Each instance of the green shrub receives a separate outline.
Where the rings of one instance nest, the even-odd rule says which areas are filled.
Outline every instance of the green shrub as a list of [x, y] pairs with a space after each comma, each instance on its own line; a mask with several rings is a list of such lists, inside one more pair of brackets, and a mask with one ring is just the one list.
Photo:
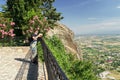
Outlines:
[[43, 52], [40, 42], [39, 41], [37, 46], [38, 56], [41, 62], [42, 61], [43, 62], [44, 61]]
[[[45, 41], [49, 48], [52, 52], [60, 66], [65, 73], [69, 79], [70, 80], [97, 80], [97, 78], [95, 74], [94, 75], [94, 70], [93, 66], [91, 62], [85, 61], [76, 60], [74, 56], [75, 55], [70, 54], [72, 53], [67, 53], [65, 50], [64, 45], [62, 43], [57, 37], [54, 36], [48, 39], [46, 38], [45, 37]], [[44, 55], [43, 54], [42, 51], [40, 55]], [[44, 57], [40, 56], [41, 58], [42, 60], [43, 58]]]
[[0, 46], [28, 46], [28, 44], [23, 42], [26, 40], [22, 37], [18, 37], [20, 38], [6, 38], [0, 39]]

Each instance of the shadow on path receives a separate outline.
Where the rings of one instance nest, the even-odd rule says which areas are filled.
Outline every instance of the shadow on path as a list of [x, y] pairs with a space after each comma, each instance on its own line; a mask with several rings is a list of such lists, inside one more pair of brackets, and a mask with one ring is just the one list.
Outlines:
[[[15, 58], [15, 60], [20, 61], [22, 61], [23, 62], [16, 76], [15, 80], [22, 80], [24, 74], [26, 70], [24, 69], [26, 69], [26, 65], [29, 65], [29, 67], [27, 71], [28, 71], [27, 74], [27, 79], [25, 80], [39, 80], [37, 79], [38, 77], [38, 64], [35, 64], [36, 63], [32, 63], [29, 59], [28, 61], [29, 57], [29, 55], [25, 55], [27, 56], [23, 59], [21, 58]], [[38, 63], [38, 58], [36, 55], [35, 61], [37, 61], [37, 63]]]
[[[36, 56], [35, 60], [36, 60], [36, 63], [32, 63], [32, 61], [29, 66], [29, 69], [28, 69], [27, 80], [38, 80], [38, 57]], [[37, 63], [37, 64], [36, 64]]]
[[20, 61], [27, 63], [30, 63], [30, 61], [25, 59], [19, 58], [15, 58], [15, 60]]

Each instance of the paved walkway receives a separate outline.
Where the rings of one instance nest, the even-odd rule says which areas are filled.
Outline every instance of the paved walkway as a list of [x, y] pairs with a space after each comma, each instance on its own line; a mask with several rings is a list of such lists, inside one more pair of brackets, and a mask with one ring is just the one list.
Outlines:
[[44, 68], [43, 63], [38, 62], [40, 63], [38, 65], [31, 63], [29, 59], [25, 59], [25, 57], [27, 54], [29, 50], [29, 47], [0, 47], [0, 80], [19, 80], [21, 79], [16, 79], [17, 76], [20, 75], [19, 73], [22, 68], [24, 73], [22, 79], [23, 80], [46, 80], [44, 74], [45, 74], [44, 72]]

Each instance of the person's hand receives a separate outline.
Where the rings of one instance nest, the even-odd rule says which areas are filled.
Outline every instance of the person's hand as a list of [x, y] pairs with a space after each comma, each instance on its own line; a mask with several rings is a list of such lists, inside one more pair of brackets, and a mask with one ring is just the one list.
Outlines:
[[40, 33], [39, 34], [38, 36], [41, 37], [44, 35]]

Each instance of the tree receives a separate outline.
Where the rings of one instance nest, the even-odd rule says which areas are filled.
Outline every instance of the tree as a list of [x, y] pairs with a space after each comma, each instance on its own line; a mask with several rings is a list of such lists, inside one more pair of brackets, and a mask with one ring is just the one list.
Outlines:
[[39, 8], [42, 8], [43, 14], [46, 18], [47, 17], [48, 22], [49, 20], [49, 24], [53, 25], [55, 22], [60, 20], [64, 18], [62, 16], [61, 18], [61, 13], [59, 13], [57, 12], [55, 7], [53, 7], [53, 2], [56, 0], [42, 0], [43, 2], [41, 7]]
[[49, 24], [53, 26], [54, 23], [59, 20], [63, 18], [62, 16], [61, 18], [61, 13], [59, 13], [55, 10], [57, 9], [53, 7], [53, 2], [56, 0], [7, 0], [7, 3], [8, 9], [6, 10], [10, 12], [11, 18], [13, 18], [13, 20], [16, 24], [15, 31], [16, 35], [18, 36], [22, 35], [22, 31], [24, 28], [22, 27], [27, 27], [24, 25], [27, 25], [29, 20], [34, 16], [37, 15], [41, 18], [44, 17], [47, 19]]
[[26, 12], [24, 7], [25, 3], [24, 0], [7, 0], [8, 13], [9, 12], [10, 12], [10, 16], [16, 24], [15, 27], [15, 32], [16, 36], [18, 36], [22, 35], [22, 26], [24, 23], [24, 16]]
[[0, 6], [2, 9], [1, 13], [2, 12], [5, 12], [7, 8], [7, 5], [5, 3], [4, 5], [0, 5]]

